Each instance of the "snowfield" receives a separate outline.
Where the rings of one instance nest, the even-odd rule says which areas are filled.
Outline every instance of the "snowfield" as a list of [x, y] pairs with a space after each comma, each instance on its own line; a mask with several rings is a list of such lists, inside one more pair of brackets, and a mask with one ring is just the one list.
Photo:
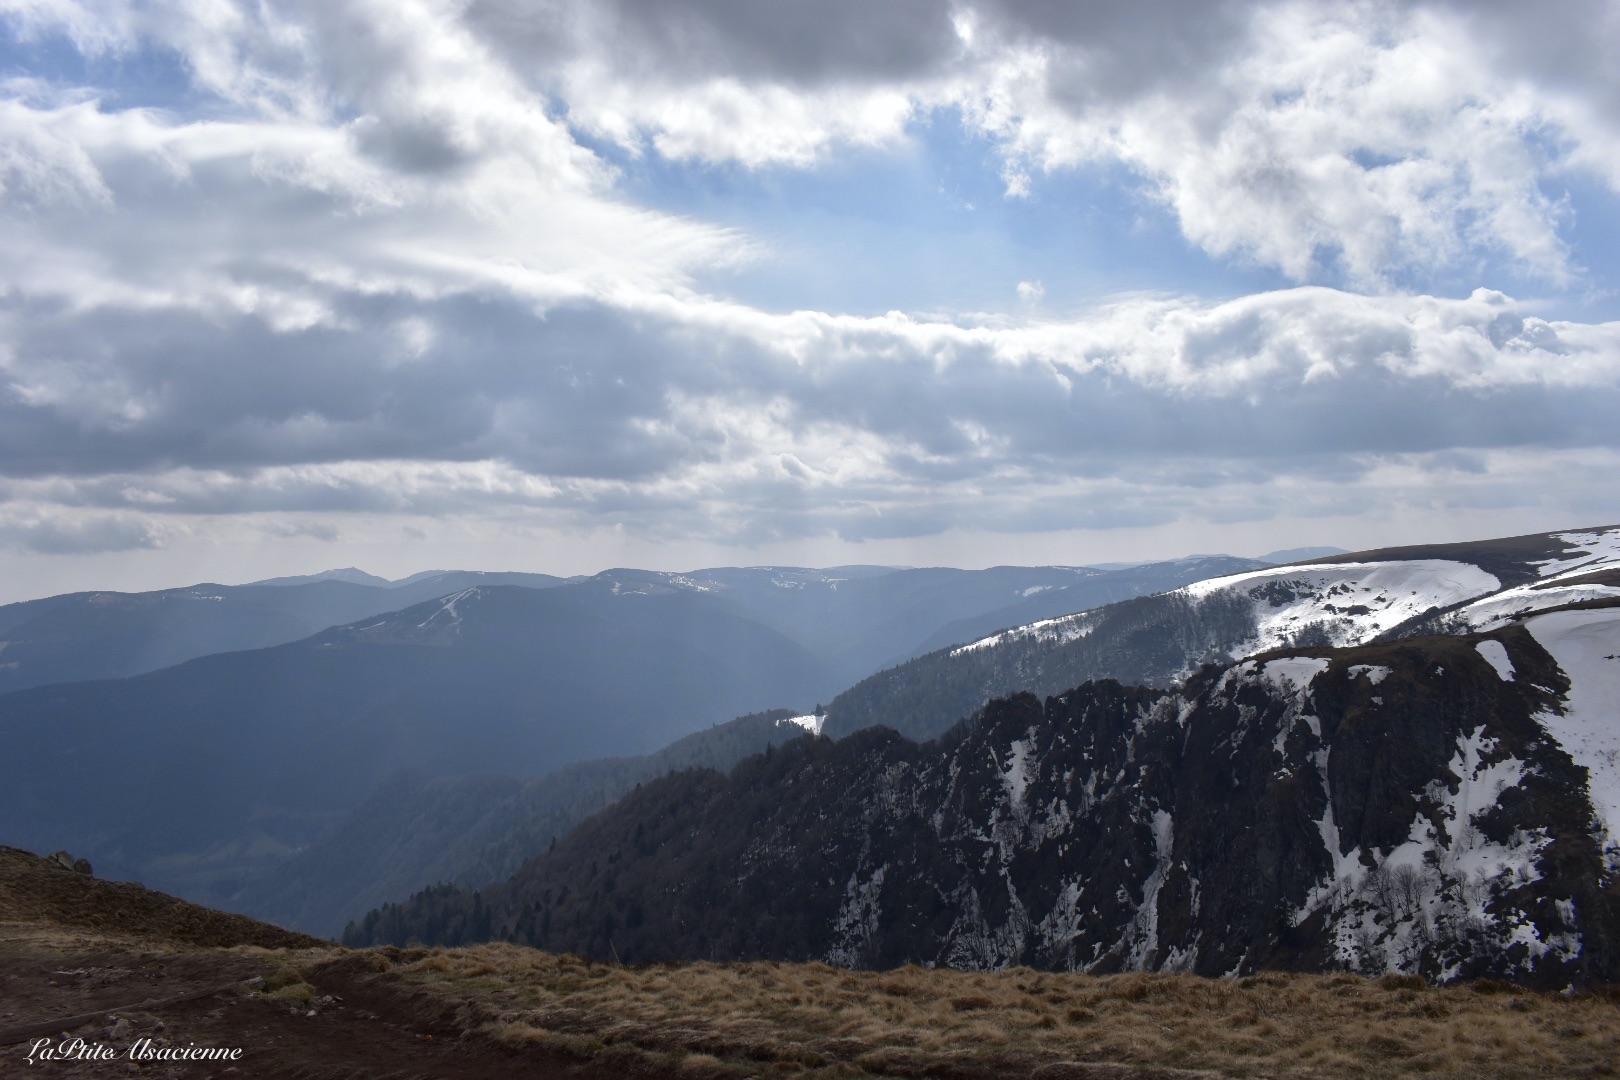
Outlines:
[[1620, 588], [1598, 584], [1586, 584], [1548, 587], [1544, 584], [1509, 589], [1467, 605], [1457, 613], [1460, 622], [1472, 632], [1485, 631], [1523, 619], [1539, 611], [1586, 601], [1620, 598]]
[[1571, 558], [1545, 561], [1537, 565], [1542, 580], [1501, 591], [1467, 605], [1457, 615], [1469, 630], [1482, 631], [1524, 618], [1538, 611], [1587, 601], [1620, 598], [1620, 586], [1578, 580], [1598, 572], [1620, 569], [1620, 529], [1599, 532], [1559, 534], [1559, 538], [1583, 551]]
[[1321, 564], [1278, 568], [1206, 580], [1185, 587], [1181, 592], [1193, 600], [1204, 600], [1221, 591], [1242, 594], [1254, 600], [1259, 627], [1256, 636], [1236, 649], [1235, 655], [1246, 655], [1291, 645], [1305, 628], [1318, 627], [1326, 639], [1321, 644], [1339, 647], [1363, 643], [1413, 618], [1436, 608], [1444, 609], [1500, 590], [1498, 578], [1471, 564], [1446, 560], [1408, 560], [1370, 563]]
[[1539, 572], [1543, 578], [1559, 576], [1569, 576], [1573, 573], [1587, 573], [1599, 569], [1620, 564], [1620, 528], [1592, 532], [1572, 532], [1553, 535], [1573, 546], [1582, 549], [1581, 553], [1566, 559], [1545, 561], [1539, 564]]
[[1480, 641], [1476, 646], [1476, 651], [1494, 668], [1501, 679], [1510, 682], [1515, 680], [1516, 672], [1506, 648], [1499, 640]]
[[1546, 711], [1536, 717], [1546, 731], [1561, 744], [1575, 762], [1588, 770], [1590, 794], [1609, 867], [1620, 868], [1620, 608], [1555, 612], [1529, 619], [1525, 625], [1538, 643], [1552, 655], [1571, 682], [1562, 713]]

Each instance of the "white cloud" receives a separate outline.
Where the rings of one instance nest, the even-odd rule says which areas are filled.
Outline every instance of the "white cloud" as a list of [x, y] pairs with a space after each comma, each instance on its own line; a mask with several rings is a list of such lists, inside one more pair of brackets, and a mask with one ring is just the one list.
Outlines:
[[0, 546], [35, 554], [79, 556], [163, 548], [174, 540], [185, 536], [188, 530], [175, 521], [144, 514], [66, 511], [56, 506], [10, 508], [0, 511]]
[[[954, 12], [921, 4], [886, 22], [836, 4], [759, 14], [704, 0], [654, 6], [478, 3], [194, 3], [161, 9], [57, 0], [0, 4], [24, 35], [66, 32], [88, 53], [119, 55], [153, 44], [178, 51], [195, 82], [239, 109], [238, 125], [204, 130], [146, 119], [144, 152], [171, 155], [178, 171], [197, 167], [187, 133], [253, 153], [253, 169], [369, 207], [455, 203], [484, 219], [540, 216], [535, 201], [611, 201], [611, 170], [576, 144], [557, 114], [591, 135], [671, 158], [802, 167], [852, 145], [894, 145], [929, 110], [956, 109], [1001, 146], [1011, 193], [1028, 194], [1037, 174], [1099, 161], [1128, 165], [1173, 212], [1189, 240], [1217, 256], [1247, 258], [1301, 281], [1336, 279], [1368, 289], [1495, 254], [1554, 284], [1576, 273], [1560, 230], [1568, 215], [1555, 190], [1559, 175], [1578, 169], [1620, 189], [1620, 123], [1605, 109], [1601, 67], [1576, 86], [1553, 78], [1548, 62], [1513, 62], [1527, 23], [1434, 5], [1282, 3], [1239, 5], [1142, 4], [1136, 13], [1092, 12], [1096, 27], [986, 0]], [[50, 197], [106, 198], [106, 168], [86, 141], [135, 134], [136, 121], [68, 117], [17, 98], [7, 105], [41, 115], [7, 117], [1, 174], [12, 189]], [[1560, 45], [1578, 45], [1583, 27], [1567, 19]]]
[[[350, 535], [339, 520], [478, 515], [591, 530], [616, 521], [666, 539], [727, 543], [924, 536], [988, 519], [1009, 530], [1053, 530], [1311, 512], [1333, 515], [1411, 495], [1483, 499], [1492, 477], [1515, 499], [1542, 498], [1525, 476], [1582, 448], [1605, 461], [1617, 451], [1620, 325], [1543, 320], [1490, 288], [1458, 300], [1399, 289], [1405, 279], [1502, 253], [1554, 285], [1574, 279], [1554, 181], [1577, 169], [1619, 186], [1620, 123], [1573, 74], [1558, 83], [1544, 61], [1496, 62], [1515, 23], [1415, 5], [1189, 5], [1167, 37], [1153, 32], [1167, 5], [1109, 11], [1101, 28], [1067, 24], [1056, 7], [922, 4], [852, 44], [868, 15], [834, 5], [788, 32], [720, 0], [655, 7], [340, 0], [166, 5], [0, 0], [0, 13], [26, 42], [64, 33], [90, 58], [173, 53], [188, 104], [124, 107], [110, 88], [70, 86], [45, 69], [0, 88], [0, 538], [36, 551], [151, 549], [240, 514], [317, 538]], [[1017, 282], [1024, 315], [934, 318], [764, 311], [699, 292], [698, 274], [757, 256], [748, 236], [632, 203], [580, 132], [650, 154], [763, 168], [812, 166], [850, 146], [896, 146], [919, 116], [954, 108], [1003, 155], [1010, 189], [1037, 196], [1044, 173], [1092, 162], [1124, 163], [1205, 251], [1275, 267], [1300, 280], [1341, 280], [1215, 302], [1180, 296], [1119, 296], [1087, 312], [1041, 318], [1042, 282]], [[1456, 453], [1475, 454], [1484, 471], [1456, 477]], [[1572, 506], [1594, 489], [1570, 480]]]
[[1247, 34], [1231, 55], [1211, 63], [1195, 84], [1166, 78], [1123, 98], [1086, 99], [1078, 109], [1053, 96], [1054, 87], [1087, 63], [1084, 54], [1048, 43], [1008, 50], [954, 88], [974, 122], [1000, 139], [1007, 149], [1009, 185], [1016, 194], [1028, 191], [1030, 170], [1054, 171], [1093, 161], [1117, 160], [1138, 170], [1175, 214], [1187, 238], [1215, 255], [1245, 257], [1304, 281], [1335, 270], [1356, 287], [1385, 287], [1391, 275], [1465, 264], [1481, 248], [1505, 255], [1533, 274], [1562, 283], [1574, 272], [1559, 230], [1563, 209], [1541, 186], [1559, 170], [1587, 162], [1595, 147], [1613, 145], [1615, 121], [1571, 112], [1560, 95], [1543, 92], [1533, 80], [1500, 73], [1466, 18], [1442, 10], [1382, 4], [1333, 5], [1286, 3], [1252, 8]]
[[[1563, 19], [1435, 4], [1354, 3], [1179, 4], [1175, 0], [1069, 12], [1010, 1], [905, 8], [905, 22], [827, 4], [753, 9], [704, 0], [646, 6], [630, 2], [516, 8], [490, 0], [470, 8], [466, 21], [476, 39], [562, 103], [572, 124], [636, 152], [756, 167], [813, 165], [850, 146], [897, 144], [910, 124], [933, 110], [957, 110], [1002, 148], [1009, 194], [1030, 195], [1039, 174], [1097, 161], [1126, 164], [1172, 210], [1188, 238], [1214, 255], [1252, 260], [1300, 280], [1338, 280], [1359, 288], [1385, 289], [1405, 277], [1471, 264], [1484, 252], [1558, 285], [1577, 275], [1560, 230], [1568, 217], [1556, 187], [1568, 170], [1585, 171], [1619, 190], [1620, 120], [1592, 104], [1612, 98], [1600, 59], [1582, 76], [1556, 64], [1616, 21], [1605, 5], [1574, 4]], [[1546, 46], [1534, 56], [1520, 44], [1533, 35]]]

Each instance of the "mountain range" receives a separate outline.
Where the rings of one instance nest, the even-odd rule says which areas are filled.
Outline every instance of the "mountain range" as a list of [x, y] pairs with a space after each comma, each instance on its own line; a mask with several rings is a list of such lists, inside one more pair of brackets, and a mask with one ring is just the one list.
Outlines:
[[[0, 608], [4, 671], [19, 688], [0, 696], [0, 817], [12, 842], [44, 848], [71, 846], [117, 877], [136, 878], [188, 897], [334, 934], [397, 883], [403, 894], [442, 875], [476, 884], [483, 870], [509, 872], [520, 859], [490, 860], [486, 848], [513, 852], [533, 828], [562, 828], [606, 802], [575, 798], [578, 777], [555, 772], [592, 759], [643, 755], [730, 718], [783, 705], [802, 715], [890, 657], [904, 657], [952, 623], [1054, 595], [1058, 611], [1092, 598], [1193, 581], [1211, 564], [1200, 559], [1106, 572], [1080, 567], [995, 568], [983, 571], [867, 567], [718, 569], [679, 574], [618, 569], [572, 581], [532, 574], [429, 572], [392, 583], [352, 569], [232, 587], [205, 585], [146, 594], [78, 593]], [[508, 838], [463, 836], [435, 859], [397, 852], [389, 876], [359, 881], [354, 850], [394, 850], [385, 830], [362, 841], [354, 830], [387, 820], [364, 805], [372, 792], [443, 832], [465, 821], [505, 822]], [[529, 790], [522, 812], [502, 806], [519, 789]], [[729, 766], [741, 753], [703, 758], [704, 765]], [[604, 766], [603, 776], [640, 776], [635, 770]], [[721, 735], [715, 745], [763, 747]], [[174, 666], [141, 669], [212, 649]], [[398, 799], [419, 789], [411, 812]]]
[[47, 637], [27, 637], [54, 612], [64, 670], [96, 635], [170, 649], [205, 640], [209, 605], [259, 634], [347, 606], [399, 603], [269, 647], [214, 653], [130, 677], [49, 683], [0, 694], [0, 814], [14, 843], [82, 852], [113, 876], [139, 876], [190, 898], [327, 934], [365, 942], [511, 940], [620, 959], [809, 958], [838, 964], [1248, 971], [1281, 966], [1591, 983], [1616, 972], [1620, 737], [1616, 737], [1620, 527], [1469, 543], [1352, 553], [1307, 552], [1292, 566], [1212, 555], [1131, 567], [716, 569], [681, 574], [621, 569], [577, 579], [432, 571], [393, 583], [354, 571], [101, 600], [88, 593], [0, 609], [0, 626], [25, 660], [47, 656]]
[[[881, 727], [792, 742], [731, 771], [694, 770], [647, 783], [502, 881], [477, 890], [442, 886], [372, 912], [346, 933], [347, 942], [505, 940], [631, 962], [762, 958], [883, 967], [906, 964], [1239, 974], [1264, 968], [1410, 972], [1441, 981], [1489, 975], [1549, 987], [1614, 981], [1620, 966], [1620, 584], [1613, 583], [1620, 529], [1605, 528], [1455, 547], [1399, 549], [1219, 578], [1079, 619], [1022, 629], [927, 658], [938, 672], [1011, 650], [1036, 659], [1010, 679], [1056, 670], [1054, 646], [1136, 632], [1140, 641], [1109, 654], [1139, 665], [1164, 662], [1166, 637], [1190, 646], [1156, 688], [1097, 678], [1044, 698], [1025, 692], [994, 700], [926, 744]], [[1247, 656], [1205, 657], [1211, 642]]]
[[475, 587], [273, 648], [212, 655], [132, 678], [41, 686], [0, 696], [0, 725], [8, 752], [0, 758], [0, 815], [12, 839], [34, 847], [72, 846], [117, 876], [134, 876], [183, 895], [219, 875], [232, 879], [254, 864], [269, 865], [325, 834], [377, 784], [402, 769], [437, 775], [500, 773], [536, 776], [575, 761], [650, 751], [723, 718], [757, 711], [783, 699], [812, 701], [835, 685], [826, 667], [800, 646], [695, 592], [619, 595], [605, 582], [578, 588]]
[[327, 628], [400, 609], [478, 584], [501, 584], [540, 588], [563, 584], [563, 579], [537, 574], [485, 574], [470, 572], [437, 572], [393, 585], [375, 577], [368, 583], [341, 572], [237, 586], [207, 584], [143, 593], [95, 592], [74, 593], [0, 606], [0, 693], [47, 684], [124, 677], [145, 673], [211, 654], [263, 648], [302, 639]]

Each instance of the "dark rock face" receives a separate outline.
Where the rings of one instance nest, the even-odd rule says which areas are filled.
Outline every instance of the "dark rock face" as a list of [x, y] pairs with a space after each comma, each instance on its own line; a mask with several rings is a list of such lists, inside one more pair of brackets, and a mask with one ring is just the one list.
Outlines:
[[695, 770], [648, 783], [500, 885], [475, 894], [444, 889], [377, 912], [351, 930], [349, 941], [458, 940], [489, 936], [626, 961], [769, 958], [879, 967], [908, 963], [1093, 970], [1186, 970], [1214, 976], [1260, 969], [1402, 971], [1442, 980], [1490, 975], [1554, 988], [1620, 977], [1620, 885], [1604, 860], [1583, 772], [1536, 721], [1568, 687], [1560, 670], [1529, 634], [1515, 627], [1496, 633], [1519, 675], [1509, 682], [1474, 648], [1479, 638], [1426, 638], [1351, 649], [1265, 655], [1224, 670], [1209, 666], [1176, 692], [1094, 682], [1042, 702], [1028, 693], [997, 701], [941, 741], [920, 746], [879, 728], [838, 741], [804, 739], [745, 762], [728, 777]]
[[93, 877], [92, 864], [86, 859], [81, 857], [76, 859], [65, 850], [59, 850], [48, 857], [48, 861], [53, 863], [62, 868]]

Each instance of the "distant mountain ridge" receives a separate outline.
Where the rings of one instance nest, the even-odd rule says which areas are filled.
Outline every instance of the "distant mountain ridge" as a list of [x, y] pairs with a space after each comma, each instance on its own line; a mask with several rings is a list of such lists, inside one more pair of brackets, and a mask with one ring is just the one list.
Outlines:
[[1258, 561], [1276, 564], [1283, 564], [1316, 560], [1338, 555], [1349, 554], [1346, 549], [1329, 546], [1316, 546], [1312, 547], [1302, 547], [1273, 551], [1258, 557]]
[[[757, 621], [819, 654], [833, 668], [834, 682], [845, 685], [879, 668], [925, 651], [946, 624], [1006, 607], [1036, 593], [1050, 593], [1039, 609], [1073, 610], [1107, 599], [1170, 587], [1149, 567], [1116, 576], [1082, 567], [999, 567], [981, 571], [848, 566], [816, 570], [786, 567], [723, 568], [681, 573], [616, 569], [589, 577], [566, 578], [523, 572], [425, 571], [392, 582], [351, 567], [236, 586], [209, 583], [145, 593], [89, 592], [62, 595], [0, 606], [0, 693], [41, 685], [138, 675], [211, 654], [269, 647], [295, 641], [324, 629], [392, 611], [475, 586], [509, 585], [529, 588], [586, 587], [598, 581], [631, 593], [652, 590], [705, 593], [731, 604], [737, 615]], [[1075, 596], [1073, 606], [1056, 599], [1070, 583], [1095, 577], [1099, 592]], [[993, 629], [1010, 624], [997, 614]], [[1182, 573], [1174, 584], [1194, 580]]]
[[322, 581], [341, 581], [349, 583], [382, 588], [391, 587], [397, 583], [352, 567], [347, 567], [328, 570], [312, 574], [276, 577], [249, 582], [248, 586], [285, 586], [309, 584]]
[[[467, 586], [481, 578], [452, 572], [384, 588], [330, 577], [302, 582], [232, 586], [208, 584], [144, 593], [91, 592], [70, 594], [0, 606], [0, 693], [43, 685], [139, 675], [207, 655], [270, 647], [295, 641], [327, 628], [406, 607]], [[527, 587], [542, 588], [563, 584], [562, 579], [521, 574]]]
[[700, 593], [618, 596], [603, 582], [576, 589], [479, 586], [273, 648], [213, 655], [129, 679], [44, 686], [0, 696], [0, 814], [8, 839], [26, 846], [80, 850], [107, 874], [137, 878], [186, 896], [273, 863], [322, 836], [386, 776], [409, 768], [437, 776], [491, 772], [536, 776], [576, 761], [653, 751], [722, 717], [743, 715], [783, 700], [813, 702], [837, 686], [824, 664], [801, 647]]

